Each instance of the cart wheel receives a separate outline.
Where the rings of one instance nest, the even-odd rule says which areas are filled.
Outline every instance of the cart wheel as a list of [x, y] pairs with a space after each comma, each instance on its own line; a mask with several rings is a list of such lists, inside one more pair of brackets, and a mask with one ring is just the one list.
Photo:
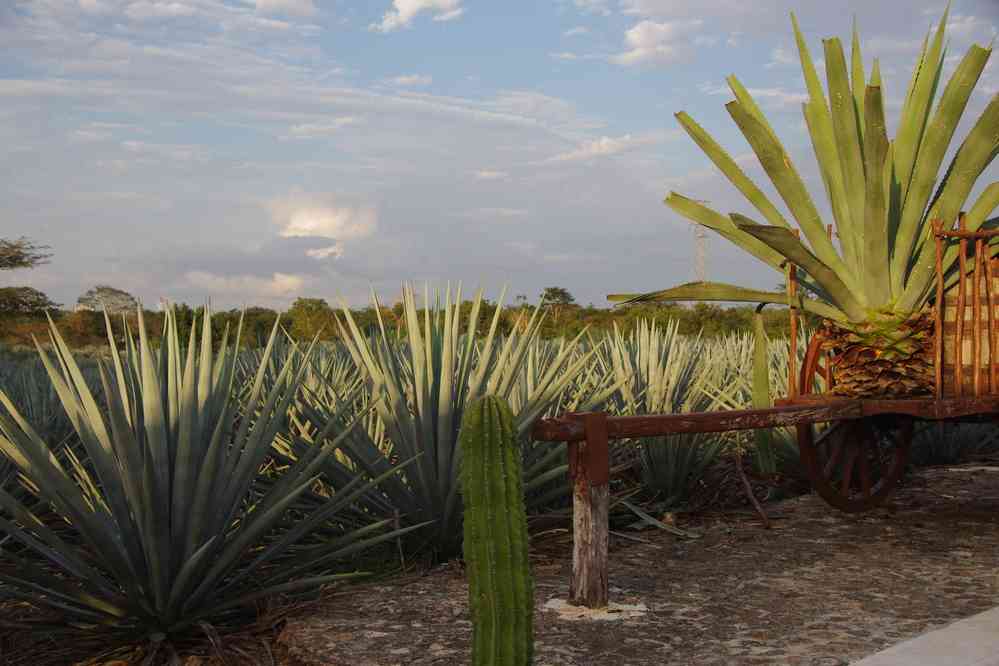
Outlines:
[[[910, 418], [886, 415], [832, 423], [822, 427], [808, 423], [797, 426], [799, 455], [815, 491], [829, 504], [845, 512], [855, 513], [872, 509], [881, 504], [893, 491], [904, 472], [913, 436], [913, 422]], [[821, 362], [821, 337], [815, 336], [810, 342], [801, 372], [800, 390], [803, 395], [813, 393], [819, 380], [825, 381], [828, 376]]]
[[829, 504], [845, 512], [853, 513], [870, 510], [881, 504], [893, 491], [904, 472], [912, 439], [913, 423], [911, 419], [891, 415], [836, 422], [819, 431], [816, 425], [804, 424], [798, 426], [799, 455], [815, 491]]

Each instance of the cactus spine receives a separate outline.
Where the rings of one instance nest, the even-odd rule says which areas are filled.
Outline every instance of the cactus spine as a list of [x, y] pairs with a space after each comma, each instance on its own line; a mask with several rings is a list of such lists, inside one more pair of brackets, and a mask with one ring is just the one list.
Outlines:
[[505, 400], [487, 395], [466, 407], [459, 438], [462, 455], [461, 478], [464, 506], [464, 554], [469, 582], [469, 598], [473, 624], [472, 666], [526, 666], [533, 661], [533, 587], [528, 558], [528, 543], [523, 491], [521, 454], [517, 445], [512, 413]]

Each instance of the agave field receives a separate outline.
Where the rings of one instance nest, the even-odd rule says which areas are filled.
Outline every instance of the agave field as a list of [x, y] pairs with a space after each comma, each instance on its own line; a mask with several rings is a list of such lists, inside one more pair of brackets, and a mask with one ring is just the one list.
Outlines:
[[[680, 335], [675, 324], [640, 323], [632, 330], [565, 340], [541, 339], [537, 333], [544, 314], [538, 308], [507, 338], [496, 333], [500, 309], [486, 331], [476, 328], [479, 294], [463, 329], [458, 314], [461, 292], [424, 293], [425, 308], [407, 287], [405, 333], [391, 335], [384, 326], [363, 333], [344, 309], [338, 344], [297, 344], [278, 325], [265, 348], [238, 351], [239, 330], [228, 331], [213, 349], [209, 318], [182, 340], [170, 315], [158, 348], [142, 334], [109, 346], [106, 358], [76, 360], [55, 327], [35, 359], [0, 364], [0, 601], [19, 627], [73, 635], [73, 646], [113, 654], [143, 646], [148, 655], [169, 652], [188, 639], [245, 625], [261, 599], [304, 592], [338, 580], [398, 566], [399, 558], [429, 562], [460, 556], [462, 529], [459, 430], [466, 406], [481, 395], [500, 396], [510, 404], [522, 456], [525, 502], [529, 514], [568, 515], [565, 447], [529, 441], [529, 425], [540, 416], [598, 409], [620, 415], [746, 408], [754, 404], [753, 357], [759, 347], [752, 333], [708, 340]], [[743, 434], [687, 435], [615, 443], [614, 457], [629, 503], [682, 512], [692, 488], [722, 455], [747, 455], [762, 476], [795, 469], [791, 433], [775, 432], [762, 439]], [[789, 350], [786, 339], [767, 342], [769, 382], [773, 396], [785, 393]]]
[[[536, 309], [509, 338], [497, 335], [499, 309], [488, 330], [477, 330], [479, 295], [463, 329], [458, 318], [459, 293], [424, 293], [428, 306], [417, 309], [417, 296], [407, 288], [405, 334], [395, 335], [382, 328], [362, 333], [345, 309], [340, 320], [340, 342], [334, 345], [298, 344], [277, 327], [265, 348], [237, 351], [240, 330], [228, 331], [213, 349], [209, 319], [182, 340], [170, 315], [158, 348], [141, 334], [109, 346], [105, 358], [76, 360], [54, 325], [37, 358], [0, 365], [0, 601], [15, 610], [19, 627], [73, 634], [75, 646], [91, 640], [94, 651], [146, 645], [151, 654], [201, 632], [239, 626], [263, 597], [294, 593], [395, 564], [397, 556], [431, 562], [460, 555], [462, 528], [458, 432], [466, 405], [481, 395], [497, 395], [510, 403], [522, 452], [526, 504], [530, 513], [556, 512], [568, 506], [564, 447], [528, 441], [529, 426], [537, 417], [570, 411], [605, 410], [618, 414], [703, 410], [746, 405], [752, 392], [748, 376], [753, 347], [749, 335], [710, 341], [679, 336], [676, 325], [643, 325], [599, 339], [545, 340], [537, 335], [544, 312]], [[656, 441], [620, 442], [616, 454], [621, 467], [634, 469], [647, 497], [681, 508], [691, 483], [725, 450], [746, 444], [735, 439], [680, 436]], [[779, 391], [787, 350], [783, 341], [773, 341], [770, 355], [774, 385]]]

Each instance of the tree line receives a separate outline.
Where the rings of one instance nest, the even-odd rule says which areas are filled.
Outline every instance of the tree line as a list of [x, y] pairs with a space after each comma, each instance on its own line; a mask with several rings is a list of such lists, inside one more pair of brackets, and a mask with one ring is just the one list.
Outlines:
[[[97, 285], [80, 295], [74, 308], [63, 308], [41, 292], [30, 287], [7, 287], [0, 289], [0, 345], [15, 347], [32, 345], [32, 336], [45, 340], [47, 328], [46, 313], [56, 321], [62, 334], [73, 347], [102, 346], [107, 342], [104, 310], [110, 313], [116, 335], [120, 335], [123, 322], [134, 330], [138, 325], [138, 300], [126, 291], [109, 285]], [[544, 337], [572, 337], [585, 330], [598, 334], [618, 327], [627, 331], [636, 320], [678, 321], [682, 333], [710, 337], [751, 330], [754, 309], [750, 307], [728, 307], [707, 303], [683, 304], [641, 304], [613, 307], [581, 306], [567, 288], [555, 286], [544, 289], [539, 297], [546, 314], [541, 332]], [[284, 312], [260, 306], [213, 312], [213, 329], [219, 337], [227, 324], [233, 331], [242, 316], [242, 344], [252, 347], [266, 338], [279, 316], [287, 333], [302, 342], [316, 337], [327, 342], [339, 336], [338, 311], [324, 299], [299, 297]], [[46, 262], [50, 256], [46, 248], [21, 237], [13, 241], [0, 239], [0, 270], [32, 268]], [[382, 326], [401, 334], [406, 324], [402, 302], [390, 306], [351, 308], [351, 313], [361, 330]], [[502, 309], [498, 333], [511, 334], [530, 317], [534, 308], [523, 293]], [[787, 335], [788, 317], [785, 309], [764, 310], [765, 325], [770, 336]], [[177, 302], [173, 305], [181, 335], [188, 335], [191, 325], [203, 308]], [[143, 309], [143, 320], [149, 336], [159, 338], [163, 323], [163, 311]], [[484, 300], [478, 314], [480, 330], [487, 330], [496, 312], [497, 303]], [[471, 314], [472, 301], [465, 301], [461, 308], [463, 328]]]

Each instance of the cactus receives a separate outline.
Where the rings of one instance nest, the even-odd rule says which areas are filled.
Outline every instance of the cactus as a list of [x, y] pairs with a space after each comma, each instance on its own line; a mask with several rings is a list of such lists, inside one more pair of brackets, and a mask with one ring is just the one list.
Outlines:
[[517, 445], [511, 409], [503, 399], [491, 395], [474, 401], [465, 411], [459, 438], [462, 455], [461, 478], [464, 506], [464, 553], [469, 582], [469, 598], [473, 624], [472, 665], [477, 666], [525, 666], [533, 661], [533, 586], [528, 559], [528, 544], [520, 452]]

